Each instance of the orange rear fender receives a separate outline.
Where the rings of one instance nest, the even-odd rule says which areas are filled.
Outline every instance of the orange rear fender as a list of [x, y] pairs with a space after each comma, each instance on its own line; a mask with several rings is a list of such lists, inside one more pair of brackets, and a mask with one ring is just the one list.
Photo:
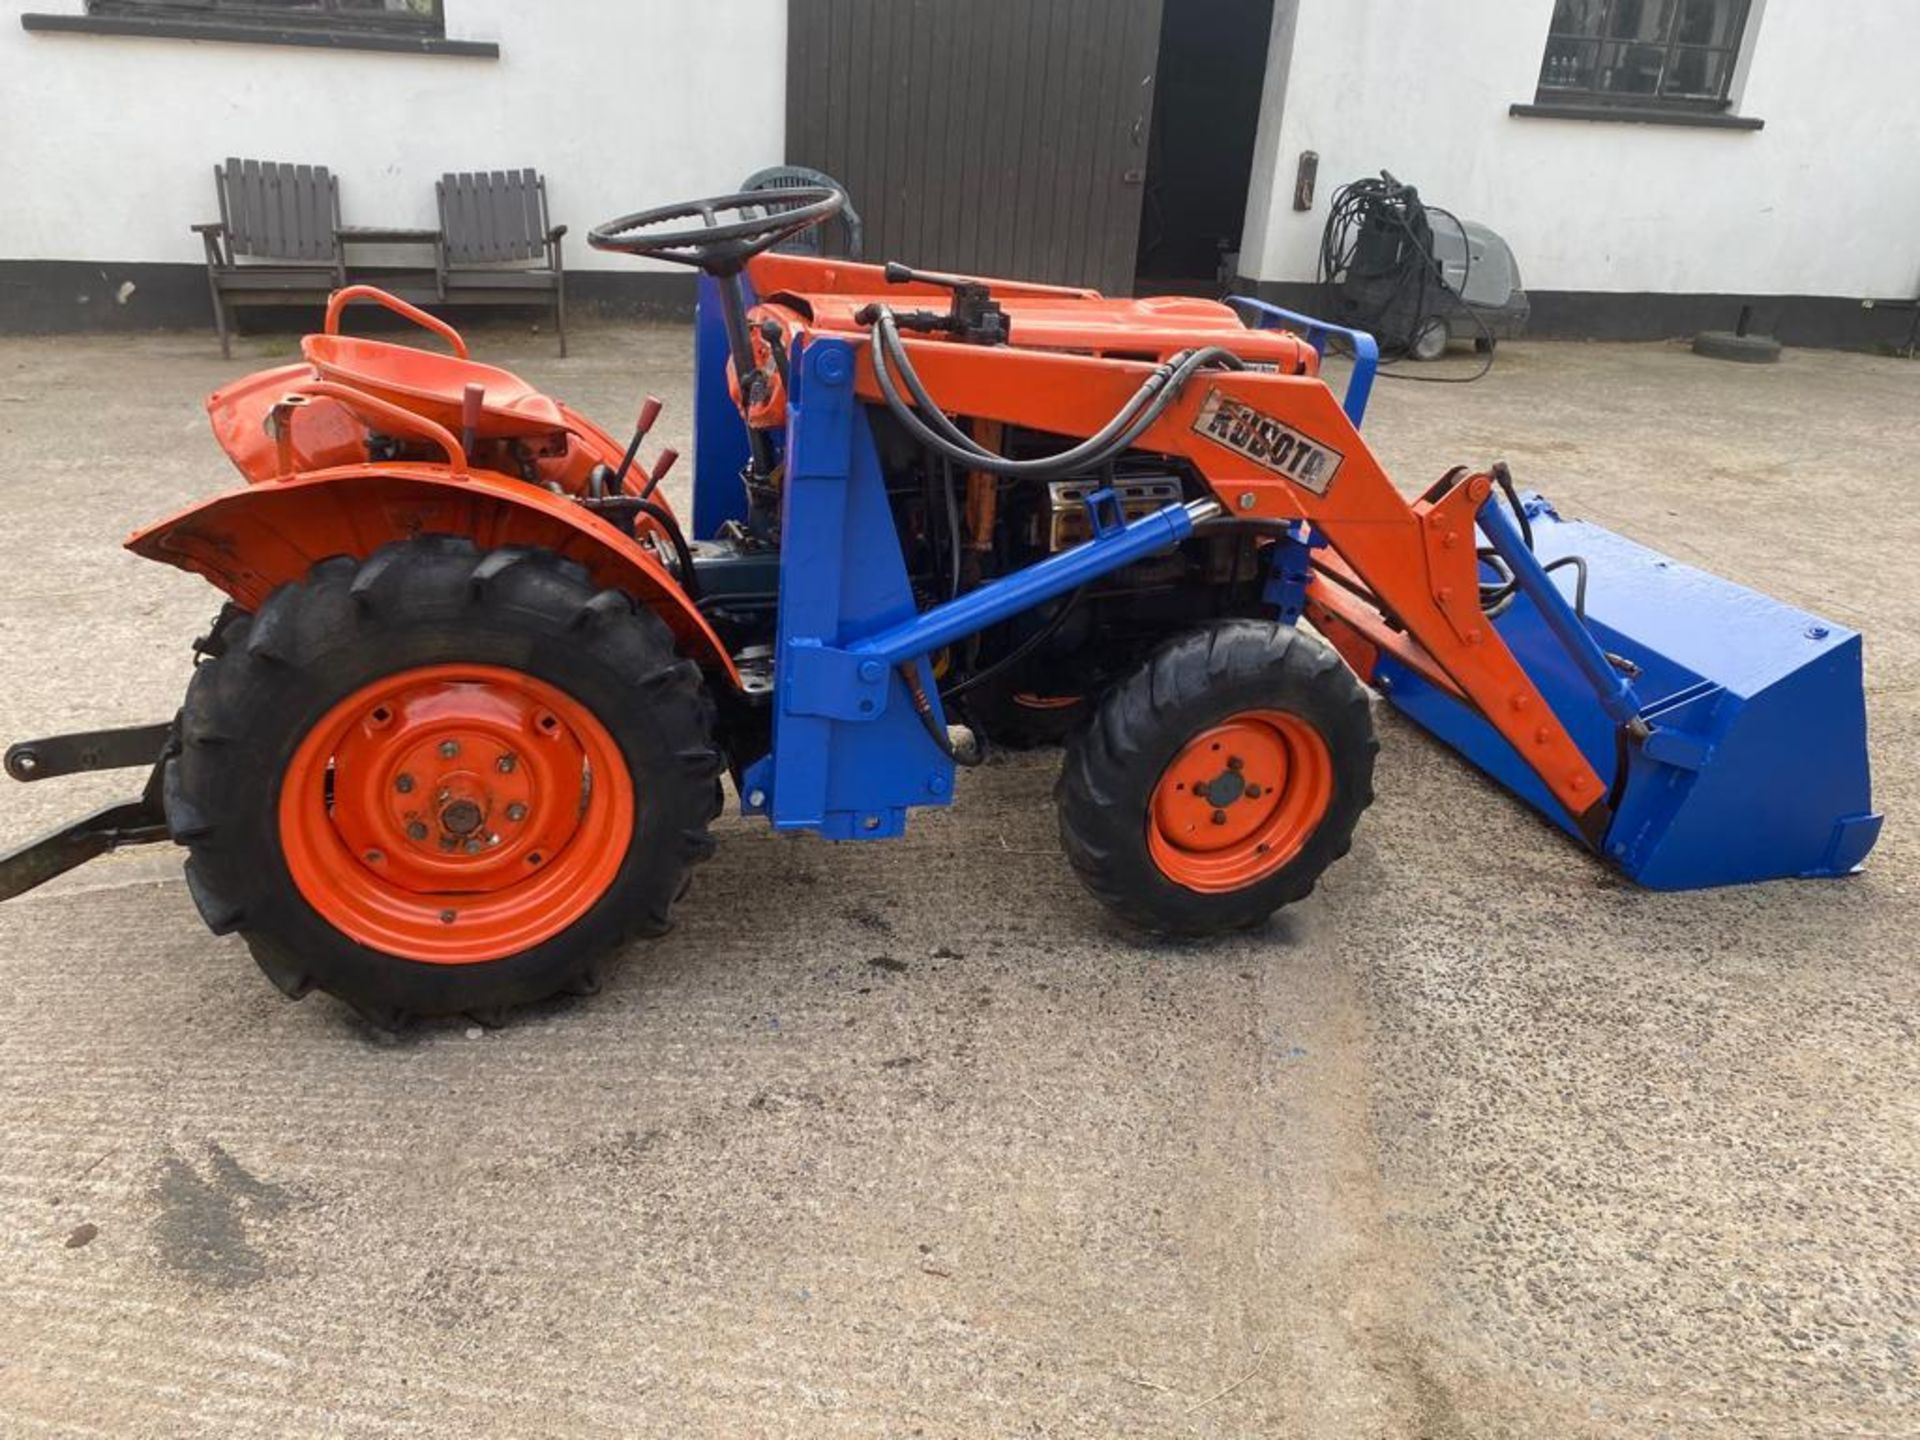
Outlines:
[[246, 609], [255, 609], [276, 587], [303, 578], [318, 561], [341, 554], [364, 558], [387, 543], [426, 534], [462, 534], [483, 548], [532, 545], [583, 564], [597, 584], [625, 592], [658, 614], [674, 634], [683, 654], [737, 686], [739, 675], [723, 644], [680, 585], [648, 549], [563, 497], [518, 480], [481, 471], [458, 476], [447, 465], [354, 463], [252, 486], [212, 498], [137, 531], [125, 543], [133, 553], [201, 575]]

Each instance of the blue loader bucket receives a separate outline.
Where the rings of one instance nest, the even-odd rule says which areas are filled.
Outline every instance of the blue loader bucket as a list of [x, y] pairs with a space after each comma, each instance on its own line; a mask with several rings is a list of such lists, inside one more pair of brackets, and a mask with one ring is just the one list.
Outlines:
[[[1858, 870], [1882, 825], [1871, 806], [1860, 634], [1667, 557], [1590, 523], [1562, 520], [1547, 502], [1531, 494], [1521, 501], [1540, 569], [1495, 615], [1492, 623], [1599, 774], [1613, 783], [1613, 818], [1598, 846], [1609, 860], [1642, 885], [1678, 890], [1778, 878], [1839, 876]], [[1589, 840], [1491, 724], [1403, 667], [1383, 663], [1392, 702], [1583, 841]], [[1498, 495], [1481, 514], [1482, 530], [1504, 556], [1522, 542]], [[1577, 566], [1554, 564], [1571, 555], [1585, 563], [1584, 627], [1573, 614]], [[1584, 645], [1572, 627], [1582, 628], [1599, 646]]]

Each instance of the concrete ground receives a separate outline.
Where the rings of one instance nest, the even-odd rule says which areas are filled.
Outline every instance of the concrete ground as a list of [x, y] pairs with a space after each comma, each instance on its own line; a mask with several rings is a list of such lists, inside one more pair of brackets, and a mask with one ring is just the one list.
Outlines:
[[[545, 1007], [494, 1033], [452, 1024], [386, 1039], [324, 997], [289, 1005], [255, 971], [239, 942], [206, 934], [165, 850], [104, 859], [0, 911], [0, 1433], [10, 1436], [866, 1436], [1739, 1437], [1920, 1435], [1920, 1110], [1915, 1049], [1920, 804], [1919, 367], [1860, 355], [1791, 353], [1774, 369], [1721, 366], [1670, 347], [1513, 344], [1479, 385], [1383, 385], [1368, 434], [1409, 490], [1456, 462], [1499, 458], [1572, 511], [1865, 631], [1877, 799], [1891, 820], [1864, 876], [1667, 896], [1630, 887], [1387, 712], [1376, 806], [1321, 891], [1266, 932], [1193, 947], [1149, 943], [1114, 927], [1079, 889], [1056, 847], [1048, 757], [1010, 756], [963, 778], [957, 809], [918, 816], [903, 843], [834, 847], [729, 818], [668, 939], [639, 947], [598, 999]], [[130, 526], [233, 481], [198, 410], [205, 391], [292, 348], [256, 339], [230, 364], [202, 334], [134, 339], [0, 339], [0, 736], [163, 718], [176, 705], [211, 592], [116, 548]], [[542, 337], [489, 332], [477, 348], [618, 425], [646, 387], [669, 397], [668, 439], [686, 441], [683, 329], [590, 329], [562, 362]], [[125, 777], [5, 787], [0, 842], [12, 843], [138, 781]]]

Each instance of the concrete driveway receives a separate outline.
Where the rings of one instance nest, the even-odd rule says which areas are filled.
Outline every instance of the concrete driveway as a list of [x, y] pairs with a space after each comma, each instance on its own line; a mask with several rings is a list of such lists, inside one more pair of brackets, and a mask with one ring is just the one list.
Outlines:
[[[1673, 1437], [1920, 1435], [1920, 1157], [1914, 937], [1920, 930], [1919, 366], [1863, 356], [1792, 353], [1774, 369], [1717, 366], [1674, 348], [1510, 344], [1480, 385], [1384, 385], [1368, 433], [1408, 490], [1457, 462], [1501, 458], [1570, 511], [1865, 630], [1882, 844], [1862, 877], [1679, 896], [1636, 891], [1388, 713], [1376, 805], [1323, 889], [1265, 933], [1195, 947], [1146, 943], [1109, 925], [1057, 853], [1047, 756], [1010, 756], [964, 778], [956, 810], [918, 816], [901, 844], [832, 847], [729, 818], [668, 939], [637, 948], [598, 999], [539, 1008], [500, 1032], [451, 1024], [384, 1038], [323, 997], [289, 1005], [257, 974], [239, 942], [205, 933], [165, 850], [111, 857], [0, 910], [0, 1432], [10, 1436], [932, 1436]], [[198, 408], [215, 384], [291, 354], [291, 342], [256, 340], [230, 365], [203, 336], [0, 342], [0, 735], [164, 718], [177, 702], [212, 592], [117, 549], [129, 527], [233, 481]], [[588, 329], [565, 362], [540, 337], [483, 332], [476, 348], [618, 425], [647, 387], [670, 399], [666, 438], [686, 444], [685, 329]], [[0, 791], [0, 842], [11, 844], [138, 781], [122, 775]]]

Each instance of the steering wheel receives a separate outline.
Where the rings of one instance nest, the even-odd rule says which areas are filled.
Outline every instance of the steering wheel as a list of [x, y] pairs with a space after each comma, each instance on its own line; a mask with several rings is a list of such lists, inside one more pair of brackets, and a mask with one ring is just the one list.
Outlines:
[[[687, 264], [719, 277], [737, 274], [748, 260], [805, 229], [828, 220], [841, 211], [846, 197], [838, 190], [820, 185], [779, 190], [742, 192], [667, 205], [609, 221], [590, 230], [587, 242], [595, 248]], [[699, 226], [662, 229], [656, 227], [695, 216], [702, 220]], [[721, 222], [720, 214], [736, 211], [742, 218]]]

